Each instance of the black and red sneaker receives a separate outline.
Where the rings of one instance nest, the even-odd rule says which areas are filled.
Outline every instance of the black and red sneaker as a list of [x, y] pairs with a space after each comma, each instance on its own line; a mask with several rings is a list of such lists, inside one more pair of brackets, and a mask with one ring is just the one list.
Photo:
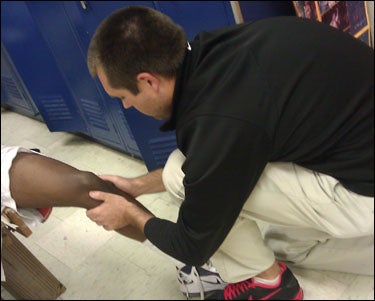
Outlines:
[[223, 290], [210, 295], [208, 299], [213, 300], [303, 300], [303, 291], [297, 280], [284, 263], [279, 262], [281, 272], [278, 284], [272, 286], [261, 283], [255, 282], [253, 278], [248, 279], [237, 283], [230, 283]]

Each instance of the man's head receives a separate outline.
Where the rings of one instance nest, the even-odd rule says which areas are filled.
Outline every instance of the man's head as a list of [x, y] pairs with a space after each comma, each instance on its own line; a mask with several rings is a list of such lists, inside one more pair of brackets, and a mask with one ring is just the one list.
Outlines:
[[185, 54], [187, 43], [186, 35], [181, 27], [176, 24], [167, 16], [155, 10], [142, 6], [131, 6], [116, 11], [107, 17], [98, 27], [91, 41], [88, 51], [87, 62], [90, 73], [93, 77], [98, 76], [103, 85], [103, 77], [105, 77], [107, 87], [117, 90], [126, 90], [135, 96], [139, 93], [142, 86], [140, 79], [150, 83], [146, 75], [151, 76], [155, 79], [174, 80], [178, 69], [182, 63]]

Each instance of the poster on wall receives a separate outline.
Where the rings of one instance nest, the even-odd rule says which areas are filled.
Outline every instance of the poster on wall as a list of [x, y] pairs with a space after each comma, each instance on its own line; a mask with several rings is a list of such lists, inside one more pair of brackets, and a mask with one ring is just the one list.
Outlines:
[[317, 20], [330, 25], [350, 34], [371, 46], [373, 45], [373, 41], [371, 41], [371, 31], [367, 8], [366, 1], [293, 1], [297, 16]]

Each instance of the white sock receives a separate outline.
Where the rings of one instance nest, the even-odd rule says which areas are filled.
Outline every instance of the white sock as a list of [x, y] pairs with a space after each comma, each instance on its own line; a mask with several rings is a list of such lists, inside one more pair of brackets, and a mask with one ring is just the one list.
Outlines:
[[272, 279], [267, 279], [256, 277], [254, 277], [254, 281], [258, 283], [266, 284], [267, 285], [274, 286], [278, 284], [279, 280], [280, 276], [281, 277], [280, 273], [276, 278]]

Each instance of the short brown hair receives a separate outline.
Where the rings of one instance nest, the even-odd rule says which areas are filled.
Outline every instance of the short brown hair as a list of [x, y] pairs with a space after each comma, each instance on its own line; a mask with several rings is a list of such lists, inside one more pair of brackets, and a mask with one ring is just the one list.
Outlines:
[[114, 88], [125, 88], [129, 90], [134, 94], [138, 94], [136, 75], [142, 72], [148, 72], [171, 78], [175, 76], [179, 67], [182, 63], [185, 53], [187, 45], [186, 35], [181, 27], [173, 22], [169, 17], [153, 9], [143, 6], [130, 6], [116, 11], [104, 19], [97, 29], [89, 45], [87, 56], [87, 62], [90, 73], [93, 77], [97, 76], [97, 68], [101, 66], [107, 77], [110, 85]]

